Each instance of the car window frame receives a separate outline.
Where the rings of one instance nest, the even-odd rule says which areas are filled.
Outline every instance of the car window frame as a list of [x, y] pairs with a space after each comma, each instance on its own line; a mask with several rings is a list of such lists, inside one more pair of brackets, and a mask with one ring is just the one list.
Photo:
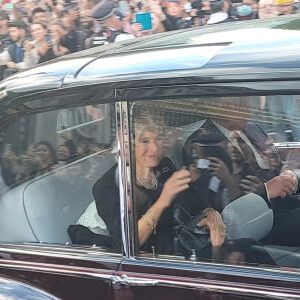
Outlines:
[[[165, 99], [170, 100], [196, 98], [208, 97], [251, 96], [286, 95], [300, 95], [300, 79], [281, 79], [283, 80], [265, 81], [259, 81], [255, 80], [212, 83], [211, 82], [182, 85], [177, 85], [151, 86], [132, 88], [123, 88], [117, 90], [118, 100], [127, 103], [133, 103], [137, 101], [148, 101], [155, 100], [160, 101]], [[184, 268], [188, 268], [193, 265], [197, 264], [201, 268], [202, 265], [221, 266], [225, 266], [229, 268], [246, 270], [242, 267], [223, 263], [196, 261], [184, 261], [184, 263], [175, 255], [162, 255], [161, 257], [149, 254], [148, 257], [139, 255], [137, 236], [137, 222], [134, 215], [131, 221], [133, 223], [129, 235], [129, 261], [143, 262], [147, 264], [154, 260], [163, 263], [164, 261], [176, 264], [180, 264]], [[256, 271], [260, 270], [268, 272], [278, 272], [279, 277], [283, 270], [272, 268], [273, 267], [249, 266], [245, 269]], [[130, 112], [128, 106], [124, 106], [125, 110], [124, 116], [126, 116], [125, 125], [130, 127]], [[128, 207], [133, 206], [132, 186], [129, 194], [127, 194]], [[127, 182], [127, 186], [132, 185], [132, 172]], [[284, 272], [295, 272], [291, 267], [289, 270], [284, 270]], [[132, 170], [132, 158], [131, 156], [130, 163]], [[128, 218], [132, 212], [127, 212]]]
[[[15, 99], [11, 102], [0, 104], [4, 106], [6, 111], [12, 111], [12, 114], [6, 114], [0, 121], [0, 127], [2, 131], [25, 114], [27, 116], [49, 111], [78, 107], [95, 104], [110, 104], [115, 110], [117, 106], [115, 103], [114, 91], [106, 90], [107, 92], [102, 93], [102, 90], [97, 85], [93, 85], [88, 88], [78, 86], [70, 88], [63, 88], [47, 91], [33, 93], [21, 96]], [[14, 252], [27, 252], [29, 247], [31, 252], [40, 255], [45, 255], [45, 253], [55, 253], [55, 257], [72, 257], [73, 254], [77, 255], [85, 260], [97, 260], [100, 258], [98, 257], [116, 260], [120, 263], [124, 258], [124, 252], [122, 248], [119, 254], [110, 249], [106, 249], [93, 245], [88, 246], [82, 245], [73, 245], [68, 243], [62, 244], [32, 243], [25, 242], [17, 243], [5, 243], [0, 242], [0, 248], [9, 248]], [[65, 102], [60, 104], [42, 107], [27, 107], [26, 104], [31, 101], [39, 101], [41, 99], [47, 103], [47, 98], [52, 99], [57, 96], [62, 97], [62, 94], [65, 99]], [[98, 99], [87, 99], [86, 101], [82, 101], [86, 95], [97, 95]], [[79, 99], [79, 101], [74, 100], [74, 94], [84, 97]], [[17, 105], [23, 106], [17, 110], [12, 110], [13, 107]], [[119, 160], [118, 165], [121, 165], [121, 160]], [[116, 116], [113, 122], [117, 122]], [[40, 254], [42, 248], [44, 253]], [[121, 137], [116, 134], [116, 138]], [[122, 144], [119, 140], [117, 144]]]

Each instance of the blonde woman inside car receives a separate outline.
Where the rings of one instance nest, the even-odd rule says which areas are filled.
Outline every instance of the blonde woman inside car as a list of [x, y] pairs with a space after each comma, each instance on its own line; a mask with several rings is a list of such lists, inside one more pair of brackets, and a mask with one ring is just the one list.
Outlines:
[[[140, 248], [149, 252], [152, 246], [156, 248], [157, 253], [172, 253], [173, 249], [173, 216], [170, 207], [176, 196], [181, 192], [189, 188], [189, 184], [191, 180], [189, 171], [185, 170], [176, 171], [172, 162], [167, 158], [163, 157], [163, 140], [158, 126], [151, 118], [147, 117], [135, 120], [135, 142], [134, 146], [135, 156], [135, 165], [136, 173], [134, 187], [134, 197], [138, 222], [138, 235]], [[101, 177], [94, 185], [93, 190], [97, 212], [107, 227], [108, 236], [98, 235], [92, 232], [86, 227], [80, 224], [70, 226], [68, 230], [70, 236], [73, 242], [79, 244], [93, 244], [111, 247], [117, 249], [121, 249], [121, 234], [120, 203], [118, 183], [119, 171], [116, 163], [112, 168]], [[103, 224], [98, 227], [104, 228]], [[90, 241], [86, 240], [89, 235]]]

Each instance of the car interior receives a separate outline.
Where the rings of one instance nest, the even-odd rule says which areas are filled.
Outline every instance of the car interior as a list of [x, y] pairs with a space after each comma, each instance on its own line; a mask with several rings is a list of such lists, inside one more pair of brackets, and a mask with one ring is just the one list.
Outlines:
[[[53, 146], [58, 146], [62, 134], [71, 134], [74, 140], [84, 137], [85, 143], [102, 145], [96, 151], [77, 156], [69, 162], [63, 164], [59, 164], [43, 173], [37, 173], [11, 185], [7, 191], [3, 193], [0, 202], [0, 242], [5, 243], [36, 243], [59, 244], [72, 244], [67, 232], [68, 226], [75, 223], [93, 200], [92, 189], [96, 181], [104, 175], [116, 162], [113, 152], [115, 136], [114, 119], [114, 113], [109, 113], [108, 106], [104, 108], [100, 106], [102, 115], [97, 115], [93, 120], [93, 110], [90, 114], [93, 121], [79, 120], [74, 117], [74, 109], [70, 114], [59, 111], [55, 111], [44, 113], [29, 118], [27, 138], [22, 151], [17, 147], [17, 140], [10, 137], [11, 130], [15, 130], [17, 124], [21, 128], [28, 121], [20, 120], [7, 130], [4, 142], [21, 157], [28, 151], [28, 145], [43, 140], [53, 141]], [[172, 101], [161, 101], [136, 103], [131, 117], [138, 115], [141, 110], [147, 109], [154, 115], [159, 113], [164, 119], [165, 125], [175, 129], [177, 135], [173, 142], [169, 156], [179, 170], [183, 167], [182, 148], [187, 139], [197, 127], [197, 123], [209, 114], [209, 109], [205, 109], [205, 103], [201, 103], [196, 106], [197, 99], [193, 99], [187, 106], [185, 101], [178, 101], [176, 107]], [[259, 241], [269, 233], [273, 225], [273, 212], [262, 197], [252, 193], [251, 197], [245, 196], [233, 201], [225, 207], [222, 213], [222, 217], [227, 227], [228, 239], [251, 238]], [[272, 245], [263, 246], [271, 255], [278, 266], [300, 268], [300, 247], [292, 247]], [[39, 134], [37, 127], [47, 124], [46, 132]], [[286, 150], [283, 149], [280, 153], [282, 159], [286, 159]], [[108, 131], [108, 135], [99, 134], [96, 139], [97, 133], [104, 130]], [[70, 115], [74, 118], [70, 121]]]

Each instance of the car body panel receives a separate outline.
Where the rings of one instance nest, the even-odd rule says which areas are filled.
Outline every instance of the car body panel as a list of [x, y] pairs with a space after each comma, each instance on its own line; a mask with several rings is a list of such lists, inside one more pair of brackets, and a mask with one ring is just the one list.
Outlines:
[[[145, 292], [145, 299], [149, 299], [153, 293], [157, 293], [156, 299], [164, 299], [164, 293], [160, 293], [162, 287], [176, 287], [179, 291], [179, 294], [174, 293], [174, 299], [180, 299], [184, 295], [180, 290], [187, 289], [192, 289], [187, 294], [187, 298], [198, 299], [214, 299], [212, 295], [217, 295], [222, 299], [235, 299], [235, 297], [244, 297], [241, 299], [264, 299], [268, 298], [273, 299], [300, 299], [299, 282], [299, 275], [297, 271], [293, 272], [281, 270], [275, 270], [261, 269], [239, 266], [230, 266], [221, 264], [212, 266], [208, 263], [200, 263], [196, 262], [192, 263], [181, 262], [176, 256], [170, 264], [171, 257], [164, 261], [163, 257], [158, 256], [154, 257], [140, 258], [134, 261], [126, 260], [123, 263], [117, 274], [119, 277], [126, 276], [128, 281], [133, 280], [132, 288], [133, 290], [139, 285], [134, 285], [134, 279], [150, 279], [155, 282], [151, 287], [149, 282], [145, 289], [149, 287], [149, 293]], [[138, 290], [133, 292], [134, 299], [140, 299], [134, 295]]]
[[[210, 27], [177, 32], [172, 35], [168, 33], [133, 41], [111, 45], [74, 54], [17, 74], [0, 83], [0, 125], [5, 126], [14, 119], [27, 114], [88, 104], [84, 101], [95, 94], [99, 103], [111, 103], [118, 102], [117, 107], [126, 107], [127, 101], [157, 99], [170, 99], [217, 95], [252, 95], [282, 93], [299, 93], [300, 67], [300, 31], [290, 29], [299, 24], [299, 16], [291, 16], [268, 21], [257, 21], [239, 24], [238, 30], [235, 24]], [[124, 254], [115, 254], [96, 247], [87, 248], [45, 244], [41, 239], [33, 240], [41, 243], [7, 244], [0, 244], [0, 275], [15, 279], [43, 290], [62, 299], [169, 299], [280, 299], [300, 299], [300, 275], [297, 269], [289, 268], [272, 269], [241, 266], [229, 266], [212, 262], [202, 263], [182, 260], [172, 257], [138, 257], [128, 239], [134, 239], [133, 233], [127, 228], [122, 240], [126, 242]], [[117, 65], [113, 69], [111, 65], [117, 61]]]
[[90, 249], [74, 249], [70, 251], [69, 247], [65, 246], [30, 245], [30, 244], [19, 246], [10, 244], [0, 248], [0, 275], [21, 281], [29, 285], [43, 290], [62, 299], [99, 299], [99, 295], [103, 296], [103, 299], [110, 299], [111, 278], [123, 258], [120, 254], [106, 254], [97, 247]]
[[[195, 82], [211, 82], [231, 80], [263, 79], [286, 78], [299, 78], [299, 44], [300, 34], [298, 30], [290, 30], [294, 26], [298, 26], [299, 15], [266, 21], [242, 22], [237, 30], [235, 23], [227, 25], [222, 29], [219, 25], [212, 28], [200, 28], [183, 31], [173, 34], [158, 34], [153, 41], [149, 38], [134, 40], [89, 50], [63, 57], [12, 76], [0, 84], [0, 91], [6, 91], [8, 98], [43, 89], [55, 89], [62, 85], [71, 86], [98, 83], [131, 81], [131, 85], [135, 85], [135, 81], [140, 81], [160, 79], [162, 84], [173, 78], [181, 79], [182, 83], [190, 78]], [[188, 45], [192, 48], [201, 46], [203, 55], [197, 56], [194, 50], [187, 50], [193, 53], [192, 58], [185, 54], [185, 50], [181, 52], [175, 61], [173, 55], [178, 54], [178, 50]], [[123, 64], [112, 70], [109, 69], [111, 55], [116, 59], [126, 58]], [[215, 47], [214, 53], [207, 54], [211, 47]], [[132, 60], [138, 58], [139, 64], [132, 64]], [[157, 50], [162, 51], [161, 55], [155, 55]]]

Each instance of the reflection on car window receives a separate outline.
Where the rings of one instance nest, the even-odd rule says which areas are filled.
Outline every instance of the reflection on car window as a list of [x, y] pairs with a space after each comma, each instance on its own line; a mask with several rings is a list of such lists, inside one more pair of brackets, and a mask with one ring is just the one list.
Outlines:
[[300, 245], [300, 202], [298, 186], [298, 174], [300, 153], [299, 116], [299, 96], [279, 95], [278, 96], [228, 97], [194, 99], [135, 102], [132, 106], [132, 146], [134, 162], [133, 174], [134, 182], [134, 198], [138, 235], [138, 242], [141, 253], [159, 254], [170, 254], [194, 260], [205, 260], [238, 264], [251, 264], [299, 267], [299, 256], [297, 250]]
[[[107, 173], [116, 171], [116, 160], [113, 153], [116, 136], [114, 111], [111, 105], [99, 104], [46, 112], [20, 118], [6, 128], [4, 133], [4, 142], [1, 156], [0, 203], [1, 217], [0, 242], [37, 242], [65, 244], [94, 245], [119, 251], [121, 247], [121, 236], [113, 236], [107, 221], [108, 212], [111, 208], [107, 204], [100, 212], [98, 207], [103, 206], [101, 202], [111, 198], [108, 190], [115, 184], [114, 176], [112, 182], [108, 181]], [[121, 226], [118, 220], [116, 226]]]
[[59, 112], [57, 123], [57, 132], [60, 133], [71, 130], [76, 129], [80, 127], [87, 127], [87, 126], [105, 119], [107, 104], [99, 104], [97, 105], [93, 105], [85, 106], [80, 108], [66, 109]]

